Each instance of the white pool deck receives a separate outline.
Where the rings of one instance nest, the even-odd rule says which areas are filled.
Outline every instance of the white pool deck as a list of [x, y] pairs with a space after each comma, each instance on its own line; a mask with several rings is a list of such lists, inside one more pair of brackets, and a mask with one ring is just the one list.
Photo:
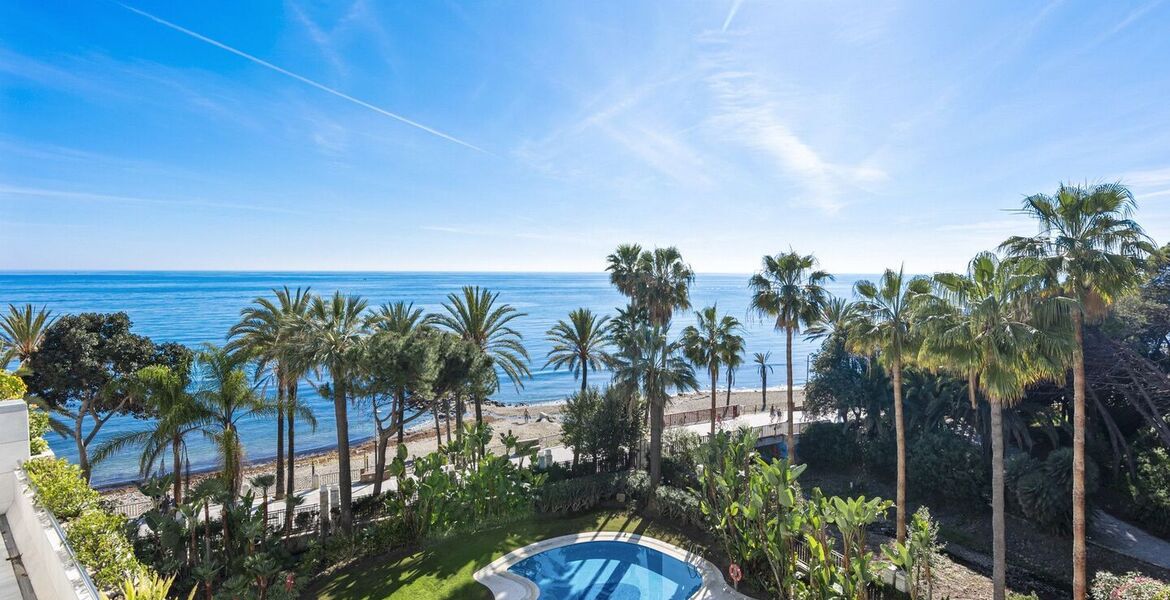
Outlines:
[[752, 600], [730, 587], [717, 567], [702, 557], [669, 543], [650, 537], [628, 532], [590, 532], [562, 536], [534, 543], [515, 550], [499, 558], [474, 573], [473, 578], [488, 588], [497, 600], [534, 600], [540, 597], [539, 588], [530, 580], [507, 570], [525, 558], [550, 550], [578, 543], [602, 541], [615, 541], [635, 544], [653, 549], [691, 565], [702, 575], [703, 587], [693, 596], [691, 600]]

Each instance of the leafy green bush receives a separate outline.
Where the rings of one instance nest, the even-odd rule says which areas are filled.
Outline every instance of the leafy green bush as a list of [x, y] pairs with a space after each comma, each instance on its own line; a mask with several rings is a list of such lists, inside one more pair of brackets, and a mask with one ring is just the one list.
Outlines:
[[0, 400], [20, 399], [24, 398], [27, 393], [27, 386], [21, 378], [6, 371], [0, 369]]
[[1170, 600], [1170, 585], [1135, 572], [1131, 572], [1124, 575], [1116, 575], [1107, 571], [1101, 571], [1096, 574], [1091, 585], [1090, 594], [1092, 600]]
[[809, 425], [802, 430], [797, 447], [797, 456], [803, 461], [816, 468], [845, 469], [858, 464], [860, 456], [860, 448], [853, 433], [842, 423], [817, 422]]
[[146, 570], [135, 556], [133, 547], [125, 535], [126, 521], [124, 517], [99, 510], [93, 509], [86, 511], [66, 525], [67, 540], [75, 552], [79, 561], [90, 569], [96, 583], [103, 588], [108, 589], [118, 586], [124, 580], [142, 575]]
[[100, 495], [85, 482], [80, 468], [63, 459], [43, 457], [29, 460], [25, 463], [24, 468], [30, 480], [37, 490], [36, 500], [38, 504], [54, 515], [58, 520], [65, 521], [78, 517], [84, 512], [97, 507]]
[[663, 437], [663, 453], [661, 465], [662, 478], [663, 484], [681, 488], [695, 488], [699, 486], [697, 471], [698, 452], [702, 444], [701, 439], [697, 434], [688, 430], [672, 430], [665, 433]]
[[1027, 594], [1015, 592], [1007, 592], [1007, 600], [1041, 600], [1035, 591]]
[[[1048, 531], [1065, 534], [1071, 532], [1072, 516], [1072, 449], [1062, 448], [1051, 453], [1039, 468], [1020, 475], [1016, 481], [1016, 499], [1023, 515]], [[1090, 519], [1094, 511], [1089, 500], [1098, 489], [1098, 468], [1090, 458], [1086, 456], [1085, 473], [1086, 510], [1086, 518]]]
[[867, 473], [889, 480], [896, 477], [897, 462], [896, 439], [893, 430], [882, 430], [879, 434], [860, 440], [862, 463]]
[[701, 497], [693, 490], [663, 485], [655, 489], [655, 497], [658, 508], [662, 515], [672, 520], [702, 528], [706, 523], [701, 507]]
[[50, 425], [49, 415], [44, 411], [30, 404], [28, 410], [28, 415], [30, 439], [30, 454], [34, 456], [38, 455], [48, 450], [49, 446], [43, 436], [49, 431]]
[[583, 511], [593, 508], [602, 501], [613, 497], [619, 493], [623, 493], [636, 500], [644, 499], [649, 489], [649, 481], [645, 473], [640, 471], [605, 473], [565, 480], [553, 483], [546, 483], [541, 489], [535, 500], [535, 507], [538, 512], [562, 514]]
[[1154, 446], [1135, 451], [1136, 476], [1129, 478], [1128, 493], [1130, 499], [1128, 512], [1131, 517], [1148, 530], [1163, 537], [1170, 537], [1170, 519], [1166, 519], [1170, 512], [1170, 455], [1165, 448]]
[[977, 502], [984, 497], [988, 486], [988, 475], [981, 460], [979, 447], [965, 438], [948, 430], [939, 429], [925, 433], [912, 440], [908, 449], [907, 478], [911, 484], [911, 491], [919, 496], [963, 502]]

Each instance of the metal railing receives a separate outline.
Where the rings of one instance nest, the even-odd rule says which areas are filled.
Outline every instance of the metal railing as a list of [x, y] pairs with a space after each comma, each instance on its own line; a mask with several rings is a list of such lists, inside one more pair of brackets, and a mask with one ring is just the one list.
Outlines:
[[[691, 424], [710, 422], [710, 408], [704, 408], [687, 411], [668, 414], [664, 416], [664, 425], [667, 427], [674, 427]], [[744, 405], [738, 404], [716, 407], [716, 420], [722, 420], [733, 419], [738, 418], [744, 411]]]

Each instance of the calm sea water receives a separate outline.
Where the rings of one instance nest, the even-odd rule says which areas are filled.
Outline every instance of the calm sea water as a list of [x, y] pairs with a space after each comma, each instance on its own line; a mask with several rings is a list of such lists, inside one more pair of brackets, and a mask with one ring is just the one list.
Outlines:
[[[577, 387], [572, 374], [543, 368], [550, 345], [544, 338], [545, 331], [574, 308], [587, 307], [600, 314], [612, 314], [625, 300], [611, 288], [605, 274], [457, 273], [177, 272], [57, 272], [49, 273], [0, 273], [0, 303], [47, 305], [56, 313], [125, 311], [132, 318], [134, 331], [158, 341], [174, 341], [195, 347], [206, 342], [223, 344], [228, 328], [237, 321], [241, 309], [257, 296], [268, 295], [274, 286], [307, 287], [326, 295], [337, 290], [366, 297], [371, 305], [400, 300], [412, 301], [426, 311], [438, 311], [447, 295], [465, 285], [479, 285], [499, 293], [499, 301], [511, 304], [526, 315], [513, 321], [531, 355], [533, 376], [520, 391], [506, 383], [493, 399], [510, 403], [537, 403], [563, 399]], [[735, 388], [760, 388], [760, 378], [750, 360], [751, 353], [771, 351], [775, 372], [769, 375], [769, 388], [783, 382], [784, 339], [767, 324], [748, 314], [747, 275], [698, 274], [691, 294], [695, 308], [717, 302], [721, 313], [730, 313], [744, 322], [748, 362], [736, 372]], [[298, 427], [297, 442], [299, 452], [333, 447], [336, 434], [332, 408], [306, 384], [300, 393], [312, 407], [319, 423], [315, 432]], [[264, 460], [275, 455], [275, 426], [271, 420], [256, 419], [241, 424], [248, 460]], [[94, 471], [94, 484], [105, 485], [132, 480], [136, 475], [137, 454], [130, 450], [105, 462]], [[350, 409], [350, 435], [354, 442], [370, 438], [373, 428], [368, 409], [359, 405]], [[98, 440], [123, 432], [150, 427], [149, 422], [128, 417], [113, 417], [99, 433]], [[194, 468], [208, 468], [217, 463], [214, 448], [202, 440], [191, 440], [190, 449]], [[797, 383], [805, 382], [807, 356], [815, 350], [815, 344], [798, 339], [794, 348], [794, 377]], [[73, 442], [50, 434], [50, 445], [60, 457], [77, 459]], [[834, 294], [849, 295], [857, 276], [843, 276], [829, 286]], [[673, 334], [694, 321], [689, 312], [677, 316]], [[591, 375], [591, 380], [601, 384], [606, 374]]]

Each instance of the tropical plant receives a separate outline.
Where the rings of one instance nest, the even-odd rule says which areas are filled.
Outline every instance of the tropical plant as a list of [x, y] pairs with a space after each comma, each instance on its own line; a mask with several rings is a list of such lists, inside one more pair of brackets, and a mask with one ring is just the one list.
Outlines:
[[608, 387], [601, 390], [592, 387], [583, 392], [576, 392], [568, 398], [561, 418], [564, 443], [573, 449], [575, 468], [581, 455], [590, 456], [594, 469], [601, 467], [610, 469], [622, 466], [641, 438], [642, 431], [640, 419], [625, 410], [626, 400], [616, 387]]
[[690, 266], [683, 261], [681, 254], [674, 246], [647, 250], [636, 244], [623, 244], [607, 257], [607, 270], [610, 274], [610, 281], [620, 293], [629, 298], [634, 312], [644, 312], [651, 323], [662, 327], [669, 323], [675, 310], [685, 310], [690, 308], [689, 289], [694, 280], [694, 273]]
[[818, 263], [814, 255], [803, 255], [791, 251], [773, 256], [763, 256], [761, 270], [749, 280], [749, 287], [753, 291], [749, 309], [761, 316], [772, 319], [776, 330], [784, 331], [786, 340], [787, 414], [787, 455], [791, 461], [796, 458], [794, 384], [792, 347], [795, 334], [820, 322], [829, 295], [823, 284], [833, 280], [833, 276], [818, 268]]
[[586, 308], [579, 308], [570, 312], [568, 322], [561, 320], [547, 331], [547, 339], [553, 345], [548, 353], [546, 367], [551, 365], [555, 371], [565, 367], [581, 380], [581, 392], [588, 390], [587, 379], [589, 370], [599, 370], [613, 359], [606, 350], [610, 340], [609, 335], [608, 316], [599, 317]]
[[26, 304], [21, 308], [9, 303], [8, 312], [0, 321], [0, 368], [4, 367], [14, 359], [18, 361], [18, 372], [40, 347], [46, 332], [56, 320], [52, 315], [52, 311], [43, 306], [36, 310], [32, 304]]
[[913, 515], [910, 523], [907, 543], [894, 542], [883, 547], [883, 551], [892, 564], [904, 573], [911, 600], [922, 598], [929, 599], [933, 598], [934, 570], [941, 560], [940, 552], [943, 546], [938, 540], [939, 526], [931, 517], [927, 506], [922, 506]]
[[773, 367], [769, 362], [771, 355], [770, 350], [762, 353], [757, 352], [753, 354], [753, 363], [761, 380], [761, 391], [762, 397], [761, 410], [767, 407], [766, 397], [767, 393], [767, 379], [769, 374], [773, 372]]
[[246, 356], [229, 352], [223, 348], [208, 344], [197, 354], [196, 363], [200, 384], [194, 398], [204, 416], [198, 421], [199, 431], [216, 446], [222, 464], [219, 475], [228, 491], [228, 503], [232, 502], [239, 494], [243, 482], [244, 444], [239, 432], [239, 423], [250, 418], [279, 416], [280, 409], [273, 400], [257, 393], [257, 389], [249, 381], [244, 369]]
[[190, 365], [182, 365], [178, 370], [158, 364], [142, 368], [133, 375], [128, 385], [136, 390], [146, 404], [148, 413], [157, 419], [156, 425], [148, 429], [117, 434], [103, 442], [95, 450], [92, 461], [98, 463], [122, 451], [129, 446], [142, 446], [142, 452], [139, 464], [139, 473], [145, 477], [150, 473], [158, 459], [169, 446], [171, 453], [171, 472], [173, 476], [173, 498], [176, 503], [182, 502], [183, 478], [183, 466], [186, 455], [186, 437], [199, 430], [211, 415], [188, 393]]
[[723, 362], [725, 366], [726, 377], [727, 383], [725, 391], [725, 407], [730, 405], [732, 390], [735, 380], [735, 375], [744, 360], [744, 340], [742, 336], [732, 336], [725, 347], [723, 354]]
[[682, 331], [681, 340], [684, 355], [694, 366], [706, 369], [711, 381], [710, 422], [710, 430], [713, 435], [716, 431], [717, 419], [716, 410], [717, 386], [721, 366], [743, 346], [743, 338], [737, 333], [742, 329], [738, 320], [730, 315], [718, 316], [716, 305], [711, 305], [695, 313], [696, 325], [688, 326]]
[[994, 253], [980, 253], [970, 263], [966, 273], [942, 273], [934, 276], [939, 300], [923, 319], [923, 340], [919, 354], [919, 363], [942, 366], [967, 379], [970, 398], [974, 407], [977, 388], [989, 401], [992, 445], [993, 567], [994, 599], [1004, 600], [1006, 596], [1006, 535], [1005, 524], [1003, 411], [1023, 399], [1029, 386], [1043, 379], [1056, 379], [1063, 376], [1063, 357], [1069, 336], [1058, 330], [1047, 331], [1036, 326], [1028, 312], [1028, 293], [1035, 279], [1028, 263], [1021, 261], [1002, 262]]
[[[257, 361], [256, 375], [270, 374], [275, 384], [277, 403], [281, 411], [276, 421], [276, 498], [281, 499], [286, 493], [291, 494], [295, 471], [295, 418], [300, 409], [297, 397], [298, 386], [308, 367], [299, 355], [293, 332], [296, 321], [304, 317], [311, 303], [312, 297], [310, 290], [298, 288], [294, 291], [286, 286], [272, 290], [273, 298], [258, 297], [240, 312], [240, 321], [229, 329], [226, 347], [231, 352], [246, 352]], [[288, 434], [287, 447], [285, 440], [286, 426]], [[315, 419], [310, 424], [315, 428]]]
[[[503, 371], [517, 389], [523, 388], [522, 379], [531, 376], [528, 364], [529, 356], [522, 342], [522, 336], [511, 324], [513, 320], [527, 315], [507, 304], [496, 304], [499, 294], [476, 286], [464, 286], [459, 294], [451, 293], [443, 306], [445, 314], [433, 315], [432, 322], [458, 335], [465, 340], [473, 343], [483, 355], [490, 359], [493, 366]], [[484, 394], [476, 392], [473, 396], [476, 423], [483, 423], [482, 402]], [[494, 387], [498, 389], [498, 380]]]
[[649, 468], [651, 501], [653, 505], [653, 490], [661, 480], [662, 434], [664, 427], [664, 409], [670, 398], [670, 390], [695, 390], [698, 386], [692, 367], [679, 355], [680, 343], [668, 341], [669, 329], [655, 325], [644, 325], [630, 336], [615, 358], [614, 380], [617, 386], [626, 390], [639, 390], [649, 406], [650, 440]]
[[1035, 219], [1041, 228], [1037, 235], [1028, 237], [1014, 236], [1005, 241], [1000, 247], [1018, 260], [1037, 261], [1045, 291], [1068, 301], [1057, 305], [1069, 317], [1075, 341], [1072, 356], [1073, 383], [1074, 473], [1073, 490], [1073, 600], [1084, 600], [1087, 592], [1085, 521], [1085, 471], [1086, 393], [1083, 334], [1084, 324], [1101, 318], [1114, 299], [1138, 286], [1150, 265], [1148, 258], [1161, 254], [1139, 225], [1130, 218], [1137, 205], [1130, 190], [1118, 183], [1080, 186], [1061, 184], [1054, 195], [1037, 194], [1024, 199], [1020, 212]]
[[857, 281], [855, 291], [859, 298], [857, 305], [859, 317], [850, 331], [850, 345], [861, 351], [876, 352], [891, 374], [893, 382], [895, 429], [897, 449], [897, 500], [896, 537], [898, 542], [905, 542], [906, 526], [906, 435], [904, 419], [902, 378], [904, 365], [914, 359], [917, 340], [911, 326], [915, 319], [914, 310], [931, 291], [929, 280], [917, 277], [907, 279], [902, 272], [887, 269], [877, 284], [866, 280]]
[[858, 308], [856, 304], [844, 298], [830, 297], [827, 302], [822, 308], [822, 313], [819, 320], [805, 329], [805, 337], [809, 340], [823, 340], [832, 336], [847, 337], [849, 328], [856, 320], [858, 316]]
[[336, 425], [340, 511], [339, 525], [343, 533], [348, 534], [352, 528], [352, 477], [350, 466], [348, 419], [348, 405], [351, 398], [351, 387], [356, 376], [368, 327], [363, 315], [367, 302], [359, 297], [343, 295], [339, 290], [329, 299], [314, 297], [305, 317], [294, 320], [293, 332], [300, 359], [320, 374], [322, 370], [329, 374], [329, 383], [317, 386], [321, 395], [332, 400]]

